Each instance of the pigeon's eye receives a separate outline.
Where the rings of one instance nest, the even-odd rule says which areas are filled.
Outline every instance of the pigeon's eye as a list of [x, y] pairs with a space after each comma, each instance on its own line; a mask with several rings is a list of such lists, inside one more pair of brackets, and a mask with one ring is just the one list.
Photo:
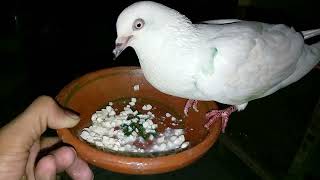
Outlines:
[[133, 30], [137, 30], [141, 29], [144, 25], [144, 23], [143, 19], [136, 19], [133, 25]]

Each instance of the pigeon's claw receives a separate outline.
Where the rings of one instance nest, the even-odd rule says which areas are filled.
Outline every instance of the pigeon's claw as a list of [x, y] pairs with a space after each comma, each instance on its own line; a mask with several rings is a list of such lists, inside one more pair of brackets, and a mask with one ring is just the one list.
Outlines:
[[186, 116], [188, 116], [188, 112], [191, 106], [192, 106], [195, 111], [198, 112], [197, 105], [198, 101], [197, 100], [193, 100], [189, 99], [185, 105], [184, 110], [185, 117]]
[[230, 115], [237, 110], [237, 107], [235, 106], [231, 106], [223, 110], [213, 110], [209, 112], [206, 114], [206, 118], [208, 121], [205, 125], [205, 126], [208, 130], [210, 126], [217, 120], [218, 120], [220, 116], [222, 119], [222, 132], [224, 133], [227, 126], [227, 125], [229, 118]]

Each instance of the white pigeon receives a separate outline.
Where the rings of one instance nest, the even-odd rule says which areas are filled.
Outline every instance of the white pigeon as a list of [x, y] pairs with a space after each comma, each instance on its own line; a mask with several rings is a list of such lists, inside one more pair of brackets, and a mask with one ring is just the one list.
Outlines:
[[164, 93], [178, 97], [189, 99], [186, 104], [184, 111], [186, 115], [191, 105], [196, 110], [197, 101], [213, 101], [230, 105], [230, 107], [222, 110], [213, 110], [206, 114], [207, 122], [205, 126], [207, 129], [218, 117], [222, 117], [222, 133], [225, 129], [230, 115], [233, 111], [242, 111], [250, 101], [267, 96], [299, 80], [320, 62], [320, 43], [309, 45], [305, 44], [303, 40], [320, 34], [320, 29], [298, 32], [282, 24], [271, 24], [233, 19], [205, 21], [199, 24], [193, 24], [187, 17], [175, 10], [155, 2], [141, 1], [133, 4], [123, 10], [117, 20], [116, 26], [117, 34], [116, 45], [114, 50], [115, 58], [128, 46], [134, 49], [138, 57], [142, 70], [147, 81], [158, 90]]

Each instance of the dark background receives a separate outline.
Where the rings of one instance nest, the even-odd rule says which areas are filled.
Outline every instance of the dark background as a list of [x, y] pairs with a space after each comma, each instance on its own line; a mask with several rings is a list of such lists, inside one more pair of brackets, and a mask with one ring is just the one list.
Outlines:
[[[1, 105], [0, 111], [1, 117], [0, 124], [3, 125], [12, 119], [31, 103], [37, 96], [42, 95], [56, 96], [61, 89], [72, 80], [86, 73], [105, 68], [117, 66], [140, 65], [133, 49], [127, 49], [116, 61], [112, 60], [113, 56], [112, 51], [116, 37], [115, 24], [118, 16], [123, 9], [135, 1], [124, 0], [111, 2], [105, 1], [57, 1], [13, 1], [1, 4], [0, 29], [0, 95]], [[312, 134], [312, 141], [306, 162], [303, 167], [293, 171], [289, 169], [295, 166], [294, 157], [300, 157], [298, 151], [302, 142], [308, 141], [304, 138], [307, 129], [311, 127], [310, 122], [314, 108], [319, 98], [320, 86], [320, 71], [314, 70], [298, 82], [268, 97], [250, 103], [246, 111], [232, 115], [227, 132], [212, 150], [203, 158], [192, 166], [180, 171], [168, 174], [169, 177], [178, 177], [185, 178], [195, 174], [205, 179], [210, 177], [220, 179], [267, 179], [279, 177], [283, 178], [289, 174], [306, 179], [319, 179], [318, 166], [314, 164], [320, 159], [315, 152], [319, 149], [318, 134]], [[297, 31], [315, 28], [320, 28], [320, 20], [319, 1], [313, 0], [302, 1], [276, 0], [203, 0], [193, 1], [171, 0], [159, 1], [183, 13], [194, 22], [211, 19], [230, 18], [237, 18], [274, 23], [283, 23], [294, 27]], [[97, 177], [107, 176], [109, 178], [127, 178], [125, 176], [97, 170]], [[306, 43], [320, 40], [315, 38]]]

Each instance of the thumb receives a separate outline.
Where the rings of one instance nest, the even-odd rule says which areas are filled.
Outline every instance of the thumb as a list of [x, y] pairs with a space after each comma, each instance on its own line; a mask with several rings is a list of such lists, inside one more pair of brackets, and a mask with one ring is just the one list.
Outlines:
[[1, 130], [0, 137], [6, 136], [10, 136], [10, 140], [14, 141], [16, 145], [21, 145], [23, 150], [29, 149], [35, 141], [39, 139], [42, 133], [48, 128], [56, 129], [63, 128], [70, 128], [76, 125], [80, 120], [79, 116], [69, 110], [64, 109], [59, 106], [51, 97], [45, 96], [40, 96], [20, 115]]

